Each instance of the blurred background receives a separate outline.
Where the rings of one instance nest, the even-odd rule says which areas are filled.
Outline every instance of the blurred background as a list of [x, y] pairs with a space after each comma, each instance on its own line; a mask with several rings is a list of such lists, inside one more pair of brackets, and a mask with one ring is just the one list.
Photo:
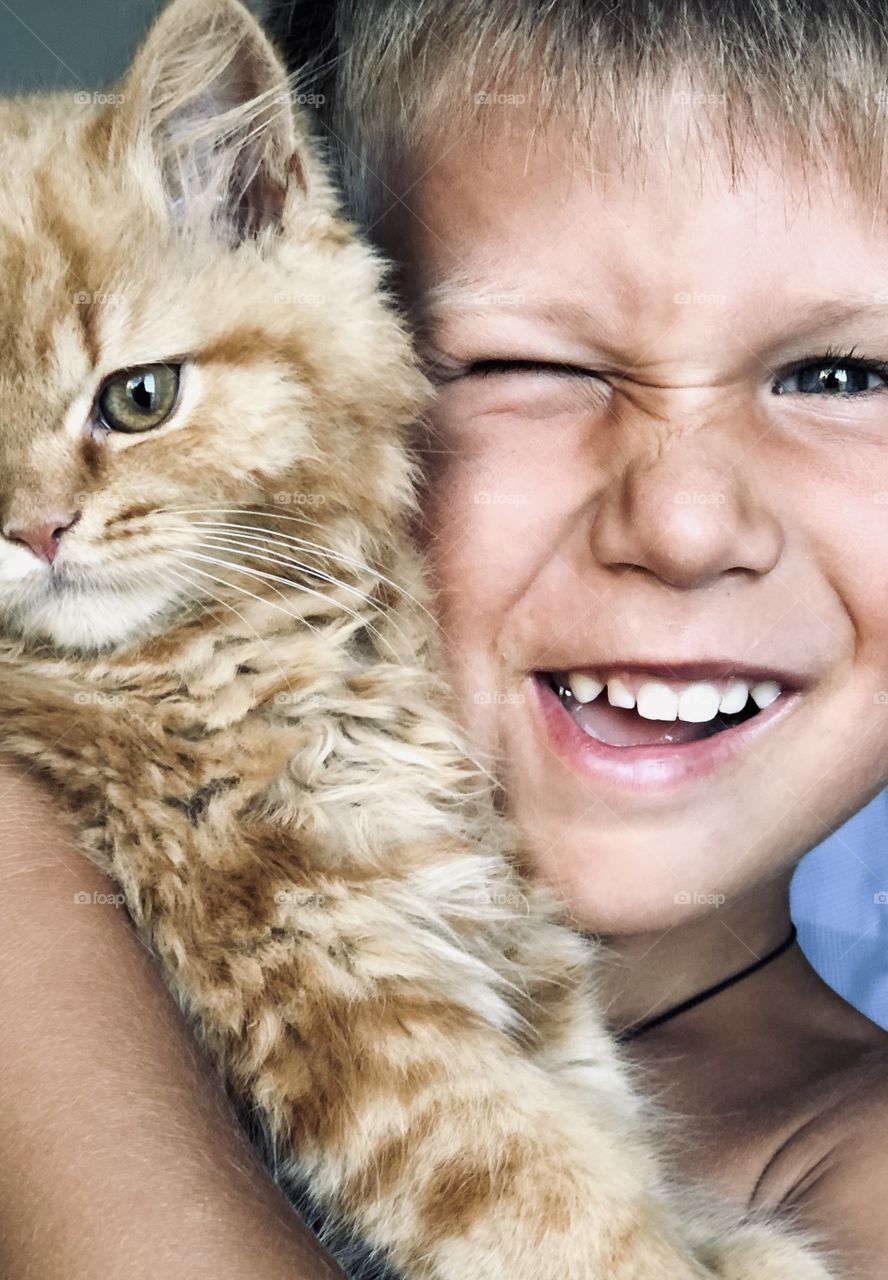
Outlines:
[[101, 88], [116, 80], [126, 68], [135, 46], [163, 5], [162, 0], [0, 0], [0, 93], [6, 95], [23, 91], [72, 87]]

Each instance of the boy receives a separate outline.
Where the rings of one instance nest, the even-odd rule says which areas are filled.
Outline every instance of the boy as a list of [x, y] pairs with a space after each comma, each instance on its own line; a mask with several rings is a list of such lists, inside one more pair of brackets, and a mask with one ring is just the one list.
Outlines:
[[[605, 937], [618, 958], [602, 979], [612, 1018], [669, 1107], [691, 1119], [677, 1164], [747, 1203], [791, 1207], [830, 1238], [865, 1275], [881, 1275], [886, 1241], [873, 1198], [888, 1186], [886, 1035], [827, 990], [793, 944], [787, 887], [799, 859], [888, 783], [888, 615], [878, 577], [886, 530], [888, 407], [888, 238], [881, 215], [886, 34], [879, 6], [721, 3], [620, 5], [515, 3], [365, 0], [330, 7], [321, 42], [333, 68], [314, 82], [350, 209], [399, 268], [397, 279], [440, 394], [426, 431], [423, 528], [452, 675], [464, 718], [526, 836], [531, 869], [557, 886], [577, 927]], [[303, 61], [297, 31], [290, 61]]]

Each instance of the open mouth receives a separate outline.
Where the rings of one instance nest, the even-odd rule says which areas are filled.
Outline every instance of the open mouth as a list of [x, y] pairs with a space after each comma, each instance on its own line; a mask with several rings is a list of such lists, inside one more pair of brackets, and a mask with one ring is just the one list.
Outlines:
[[736, 676], [702, 680], [665, 680], [638, 673], [585, 670], [566, 672], [541, 672], [538, 677], [548, 684], [576, 725], [590, 738], [611, 747], [666, 746], [695, 743], [738, 727], [793, 692], [782, 682], [765, 675], [748, 678]]

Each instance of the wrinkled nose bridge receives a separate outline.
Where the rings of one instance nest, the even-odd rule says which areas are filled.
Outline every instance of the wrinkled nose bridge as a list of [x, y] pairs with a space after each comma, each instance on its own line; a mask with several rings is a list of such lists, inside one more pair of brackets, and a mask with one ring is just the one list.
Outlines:
[[644, 490], [659, 500], [674, 497], [678, 504], [697, 501], [723, 505], [731, 499], [741, 478], [737, 468], [738, 442], [734, 436], [731, 421], [720, 416], [713, 406], [696, 405], [667, 418], [659, 416], [652, 421], [649, 415], [633, 424], [632, 441], [624, 456], [623, 481], [632, 490]]

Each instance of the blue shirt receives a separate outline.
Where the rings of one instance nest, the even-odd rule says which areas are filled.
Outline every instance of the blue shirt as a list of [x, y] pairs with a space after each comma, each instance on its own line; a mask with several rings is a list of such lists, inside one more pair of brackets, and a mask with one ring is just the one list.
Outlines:
[[888, 1029], [888, 793], [886, 789], [813, 850], [801, 862], [792, 880], [790, 904], [802, 949], [819, 975], [849, 1002], [875, 1022]]

